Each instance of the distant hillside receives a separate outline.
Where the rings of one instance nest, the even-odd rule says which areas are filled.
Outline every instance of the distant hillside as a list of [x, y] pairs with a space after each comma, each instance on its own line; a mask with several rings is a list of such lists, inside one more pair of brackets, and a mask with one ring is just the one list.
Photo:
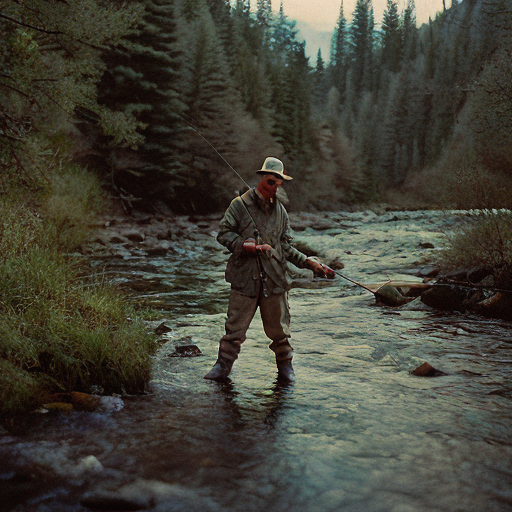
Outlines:
[[297, 39], [306, 41], [306, 54], [310, 59], [310, 65], [315, 66], [319, 47], [321, 49], [322, 57], [325, 62], [329, 61], [331, 40], [334, 30], [330, 32], [317, 30], [303, 21], [297, 21], [296, 27], [298, 31]]

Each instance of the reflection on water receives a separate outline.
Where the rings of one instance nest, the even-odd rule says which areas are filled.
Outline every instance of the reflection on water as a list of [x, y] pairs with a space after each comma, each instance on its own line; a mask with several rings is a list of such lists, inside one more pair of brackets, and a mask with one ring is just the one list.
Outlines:
[[[153, 260], [151, 266], [141, 260], [116, 261], [109, 269], [137, 295], [155, 299], [172, 330], [155, 358], [151, 396], [125, 398], [125, 409], [116, 413], [74, 413], [59, 416], [33, 415], [17, 437], [0, 435], [0, 457], [7, 462], [0, 471], [0, 499], [22, 511], [86, 511], [84, 495], [107, 489], [119, 496], [149, 496], [144, 509], [165, 512], [176, 510], [284, 511], [403, 512], [459, 511], [474, 512], [512, 510], [512, 479], [511, 324], [464, 315], [440, 314], [422, 306], [412, 310], [375, 307], [373, 297], [338, 280], [328, 288], [294, 288], [291, 293], [292, 330], [297, 383], [280, 387], [275, 363], [257, 314], [228, 383], [214, 383], [202, 378], [215, 359], [227, 302], [227, 287], [222, 280], [226, 255], [208, 250], [193, 267], [183, 253]], [[424, 215], [422, 223], [391, 221], [403, 235], [404, 250], [418, 261], [418, 241], [426, 242], [427, 226], [435, 240], [437, 220]], [[365, 262], [347, 258], [347, 274], [356, 275], [385, 265], [392, 277], [405, 269], [381, 258], [372, 266], [370, 245], [381, 251], [380, 244], [370, 242]], [[394, 239], [390, 222], [368, 226], [361, 221], [356, 227], [361, 239]], [[174, 342], [188, 336], [201, 350], [204, 356], [191, 358], [168, 357]], [[426, 360], [445, 374], [435, 378], [413, 377], [409, 371]], [[321, 247], [332, 234], [310, 232], [300, 236]], [[92, 455], [100, 466], [83, 466]]]

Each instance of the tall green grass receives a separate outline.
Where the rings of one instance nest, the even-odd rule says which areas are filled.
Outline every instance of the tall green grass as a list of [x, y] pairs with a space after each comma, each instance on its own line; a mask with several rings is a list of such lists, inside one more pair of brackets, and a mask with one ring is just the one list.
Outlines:
[[87, 273], [83, 265], [67, 255], [82, 243], [87, 234], [90, 222], [105, 202], [99, 181], [94, 175], [82, 169], [62, 166], [37, 192], [20, 187], [11, 187], [0, 199], [0, 413], [10, 413], [28, 410], [43, 402], [49, 393], [56, 391], [88, 391], [92, 385], [101, 385], [107, 393], [142, 393], [149, 378], [151, 352], [154, 347], [154, 340], [146, 331], [141, 320], [119, 291], [105, 283], [91, 281], [84, 277]]

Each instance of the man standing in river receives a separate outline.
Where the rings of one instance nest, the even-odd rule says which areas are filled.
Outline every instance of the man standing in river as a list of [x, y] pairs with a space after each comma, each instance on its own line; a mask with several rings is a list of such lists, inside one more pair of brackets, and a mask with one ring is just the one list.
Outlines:
[[288, 292], [291, 282], [286, 266], [287, 260], [299, 268], [308, 268], [318, 277], [335, 278], [334, 270], [307, 256], [291, 246], [288, 215], [284, 207], [276, 196], [277, 189], [283, 182], [293, 180], [285, 173], [282, 161], [273, 157], [268, 157], [260, 170], [256, 171], [261, 177], [258, 185], [233, 200], [220, 223], [217, 240], [232, 253], [228, 262], [225, 276], [231, 287], [225, 330], [226, 334], [221, 338], [217, 361], [205, 378], [211, 380], [223, 380], [227, 378], [245, 340], [247, 330], [259, 306], [265, 332], [272, 342], [269, 347], [275, 354], [279, 380], [287, 382], [295, 380], [292, 364], [293, 350], [289, 342], [290, 334], [290, 317], [288, 301]]

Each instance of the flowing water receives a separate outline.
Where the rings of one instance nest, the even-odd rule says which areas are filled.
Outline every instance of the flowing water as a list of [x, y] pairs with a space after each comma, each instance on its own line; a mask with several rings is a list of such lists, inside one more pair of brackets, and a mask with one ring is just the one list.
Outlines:
[[[172, 255], [149, 258], [135, 251], [121, 259], [93, 257], [98, 270], [134, 292], [134, 300], [146, 301], [158, 309], [169, 328], [154, 359], [151, 395], [125, 398], [121, 411], [53, 415], [33, 413], [16, 435], [1, 433], [0, 509], [41, 512], [103, 510], [205, 511], [484, 512], [512, 510], [512, 457], [511, 324], [469, 315], [431, 310], [417, 301], [398, 309], [376, 305], [373, 295], [338, 277], [334, 282], [313, 282], [307, 271], [297, 272], [290, 298], [296, 383], [285, 387], [277, 384], [275, 364], [257, 313], [228, 382], [221, 384], [202, 379], [215, 360], [218, 340], [222, 334], [229, 286], [222, 280], [227, 254], [214, 240], [215, 223], [205, 223], [201, 230], [190, 225]], [[435, 212], [392, 212], [379, 215], [369, 212], [329, 214], [324, 217], [294, 216], [295, 240], [317, 251], [327, 261], [336, 257], [345, 263], [343, 274], [367, 284], [396, 280], [420, 281], [413, 273], [428, 265], [455, 221], [453, 216]], [[442, 372], [436, 377], [416, 377], [409, 372], [425, 360]], [[203, 354], [197, 357], [171, 357], [177, 344], [195, 344]]]

